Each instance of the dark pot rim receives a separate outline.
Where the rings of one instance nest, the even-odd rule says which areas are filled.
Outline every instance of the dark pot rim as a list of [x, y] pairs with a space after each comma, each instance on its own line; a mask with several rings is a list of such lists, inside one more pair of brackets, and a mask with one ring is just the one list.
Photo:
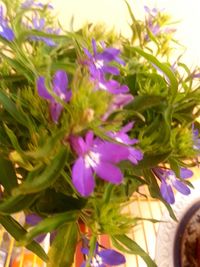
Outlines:
[[189, 221], [192, 217], [200, 208], [200, 200], [198, 200], [198, 201], [187, 207], [187, 209], [182, 217], [179, 222], [177, 228], [175, 235], [173, 247], [173, 258], [174, 266], [178, 267], [182, 267], [181, 262], [181, 250], [182, 240], [182, 236], [185, 230], [185, 228]]

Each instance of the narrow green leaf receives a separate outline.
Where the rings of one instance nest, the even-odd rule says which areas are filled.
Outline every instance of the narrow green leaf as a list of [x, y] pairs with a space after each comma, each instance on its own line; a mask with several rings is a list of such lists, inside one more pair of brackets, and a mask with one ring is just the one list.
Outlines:
[[36, 195], [31, 194], [29, 195], [23, 195], [15, 196], [11, 196], [8, 198], [7, 198], [0, 202], [0, 213], [7, 214], [12, 214], [23, 210], [27, 208], [34, 202], [37, 197]]
[[5, 158], [0, 157], [0, 182], [3, 186], [6, 192], [10, 194], [11, 194], [11, 190], [18, 185], [17, 181], [17, 177], [15, 171], [15, 170], [12, 163], [8, 160], [4, 159]]
[[132, 110], [140, 112], [146, 110], [146, 109], [161, 105], [164, 99], [163, 97], [154, 95], [143, 95], [139, 96], [136, 96], [132, 102], [126, 106], [126, 109], [132, 109]]
[[121, 243], [121, 245], [124, 246], [129, 249], [131, 253], [135, 255], [139, 255], [144, 260], [148, 267], [157, 267], [157, 265], [155, 263], [145, 251], [134, 241], [127, 236], [125, 235], [118, 235], [113, 237]]
[[26, 244], [33, 240], [33, 238], [41, 234], [51, 232], [55, 230], [62, 225], [66, 223], [73, 222], [75, 222], [77, 218], [78, 214], [78, 212], [76, 211], [67, 211], [69, 212], [60, 213], [44, 219], [40, 222], [27, 233], [24, 237], [22, 242], [24, 243], [22, 244]]
[[63, 147], [54, 158], [50, 161], [48, 165], [42, 173], [37, 176], [33, 178], [32, 176], [30, 180], [28, 178], [18, 187], [13, 190], [13, 194], [15, 195], [24, 194], [30, 194], [32, 193], [41, 191], [45, 189], [55, 182], [60, 175], [61, 170], [62, 170], [65, 165], [67, 156], [67, 151], [65, 147]]
[[27, 118], [25, 117], [23, 113], [22, 113], [17, 109], [15, 105], [9, 97], [3, 93], [2, 89], [0, 92], [0, 103], [2, 104], [3, 108], [5, 108], [10, 115], [18, 122], [23, 125], [27, 127], [27, 125], [29, 125]]
[[[16, 241], [20, 241], [24, 236], [26, 234], [26, 230], [15, 220], [10, 216], [6, 216], [0, 215], [0, 222], [4, 228], [8, 231], [9, 234], [14, 237]], [[43, 249], [37, 242], [33, 241], [25, 247], [33, 252], [44, 261], [46, 262], [48, 261], [48, 257]]]
[[59, 229], [50, 249], [48, 254], [49, 258], [49, 262], [47, 263], [47, 267], [53, 267], [57, 266], [62, 267], [71, 267], [74, 260], [75, 251], [77, 242], [77, 227], [76, 223], [69, 223], [71, 224], [66, 224], [64, 225], [60, 228]]

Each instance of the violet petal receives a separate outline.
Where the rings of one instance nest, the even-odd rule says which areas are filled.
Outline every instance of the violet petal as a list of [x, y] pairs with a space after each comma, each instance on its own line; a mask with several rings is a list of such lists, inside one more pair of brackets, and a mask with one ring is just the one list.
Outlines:
[[84, 159], [83, 157], [79, 157], [75, 162], [72, 168], [72, 180], [75, 187], [79, 193], [83, 196], [88, 196], [93, 192], [95, 185], [94, 176], [93, 178], [92, 170], [90, 167], [85, 165]]
[[98, 251], [98, 255], [102, 258], [103, 262], [104, 263], [112, 266], [116, 266], [122, 264], [124, 264], [126, 261], [125, 256], [120, 253], [112, 249], [107, 249], [103, 250], [102, 249], [99, 253]]

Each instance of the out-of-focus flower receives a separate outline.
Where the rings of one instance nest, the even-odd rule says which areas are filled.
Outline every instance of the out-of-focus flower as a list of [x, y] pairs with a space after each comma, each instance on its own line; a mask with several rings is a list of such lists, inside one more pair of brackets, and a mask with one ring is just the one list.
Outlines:
[[123, 109], [123, 107], [130, 103], [134, 98], [133, 97], [131, 94], [118, 94], [114, 95], [110, 104], [107, 111], [106, 112], [102, 118], [104, 120], [106, 120], [113, 112], [118, 111]]
[[195, 129], [194, 126], [194, 124], [192, 129], [193, 133], [193, 147], [194, 149], [199, 151], [200, 154], [200, 142], [199, 133], [198, 129]]
[[8, 26], [8, 22], [6, 18], [5, 19], [3, 11], [3, 7], [4, 6], [0, 5], [0, 36], [2, 36], [4, 38], [9, 41], [13, 41], [15, 37], [13, 30]]
[[71, 137], [71, 143], [72, 147], [75, 151], [79, 157], [76, 160], [72, 168], [72, 180], [74, 185], [77, 190], [82, 196], [86, 196], [90, 195], [93, 191], [95, 186], [94, 173], [98, 175], [101, 179], [105, 180], [114, 184], [121, 184], [123, 177], [123, 175], [119, 167], [115, 165], [121, 161], [127, 160], [129, 156], [129, 151], [127, 147], [119, 144], [103, 141], [98, 138], [94, 138], [94, 133], [90, 131], [85, 135], [85, 140], [81, 137]]
[[[52, 120], [56, 123], [57, 123], [61, 113], [63, 109], [63, 105], [56, 100], [50, 93], [47, 89], [45, 85], [45, 78], [41, 75], [37, 80], [37, 86], [38, 94], [43, 98], [49, 101], [50, 103], [50, 112]], [[55, 74], [53, 78], [53, 88], [52, 93], [54, 93], [63, 101], [68, 102], [70, 99], [72, 94], [70, 89], [69, 91], [68, 88], [68, 79], [67, 75], [64, 71], [60, 70], [58, 70]]]
[[[45, 26], [45, 19], [40, 17], [39, 17], [37, 13], [36, 12], [33, 18], [32, 17], [32, 22], [33, 26], [29, 26], [29, 28], [40, 31], [46, 33], [50, 34], [54, 34], [58, 35], [60, 30], [59, 29], [55, 29], [48, 27]], [[42, 36], [33, 35], [29, 37], [31, 38], [30, 39], [34, 41], [42, 41], [48, 45], [49, 46], [54, 46], [57, 44], [51, 38]]]
[[50, 3], [44, 4], [40, 2], [36, 2], [33, 0], [27, 0], [21, 4], [21, 8], [27, 9], [33, 7], [37, 7], [42, 8], [46, 7], [50, 9], [53, 9], [52, 3], [51, 5]]
[[[160, 189], [162, 196], [169, 204], [173, 204], [175, 201], [174, 193], [173, 192], [172, 188], [173, 186], [176, 190], [185, 195], [189, 195], [190, 193], [190, 189], [186, 184], [176, 177], [175, 173], [171, 170], [167, 170], [162, 168], [154, 168], [153, 171], [156, 176], [160, 179], [161, 183]], [[192, 171], [186, 168], [180, 168], [180, 178], [185, 179], [192, 177], [193, 173]]]
[[[115, 266], [120, 265], [125, 263], [126, 261], [125, 257], [120, 253], [112, 249], [100, 248], [99, 244], [97, 241], [95, 252], [91, 261], [90, 264], [91, 267], [106, 267], [107, 265], [111, 266]], [[88, 255], [89, 253], [88, 243], [89, 243], [88, 239], [85, 239], [84, 246], [82, 249], [82, 253], [85, 255]], [[86, 261], [84, 261], [81, 266], [81, 267], [85, 267], [86, 265]]]

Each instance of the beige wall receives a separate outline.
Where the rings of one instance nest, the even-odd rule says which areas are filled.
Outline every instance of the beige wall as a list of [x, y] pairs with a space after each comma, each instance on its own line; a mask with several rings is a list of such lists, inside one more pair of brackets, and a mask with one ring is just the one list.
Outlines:
[[[107, 23], [110, 27], [114, 26], [118, 30], [122, 32], [126, 35], [130, 34], [128, 23], [130, 20], [126, 6], [123, 0], [52, 0], [53, 3], [59, 15], [60, 20], [62, 24], [69, 28], [70, 20], [73, 14], [75, 19], [74, 25], [76, 29], [81, 26], [84, 22], [89, 21], [95, 22], [99, 21]], [[178, 20], [182, 21], [178, 25], [177, 37], [182, 43], [188, 47], [184, 60], [191, 65], [200, 65], [200, 29], [199, 31], [200, 23], [200, 0], [128, 0], [137, 16], [141, 18], [144, 11], [143, 6], [147, 5], [151, 7], [155, 7], [164, 8], [173, 16], [174, 20]]]

